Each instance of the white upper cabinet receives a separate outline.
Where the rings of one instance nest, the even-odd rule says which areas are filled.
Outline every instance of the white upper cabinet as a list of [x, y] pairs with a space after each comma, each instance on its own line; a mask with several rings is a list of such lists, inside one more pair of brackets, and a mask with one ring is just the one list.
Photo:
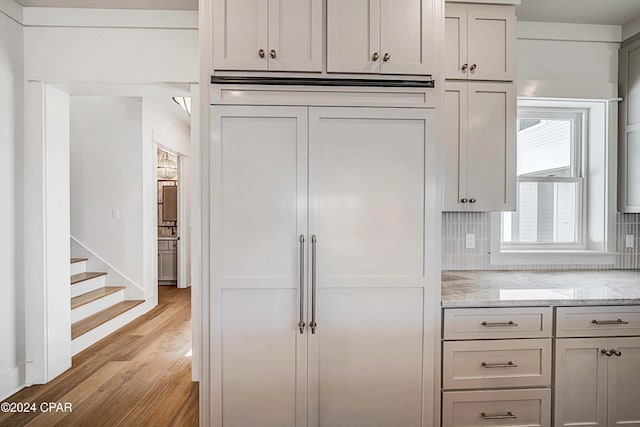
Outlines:
[[214, 70], [279, 71], [321, 72], [322, 68], [322, 0], [213, 0]]
[[445, 89], [445, 196], [444, 205], [446, 211], [507, 211], [516, 209], [516, 97], [513, 83], [459, 82], [447, 82]]
[[618, 207], [620, 212], [633, 213], [640, 213], [640, 169], [638, 165], [640, 161], [640, 42], [637, 41], [620, 49], [619, 64], [619, 80], [621, 88], [620, 95], [623, 99], [620, 106], [619, 147]]
[[445, 77], [449, 79], [462, 79], [511, 81], [515, 79], [515, 8], [511, 6], [483, 5], [472, 4], [446, 4], [445, 31]]
[[427, 75], [432, 73], [433, 49], [433, 0], [327, 0], [327, 71], [338, 73], [375, 73], [403, 75]]

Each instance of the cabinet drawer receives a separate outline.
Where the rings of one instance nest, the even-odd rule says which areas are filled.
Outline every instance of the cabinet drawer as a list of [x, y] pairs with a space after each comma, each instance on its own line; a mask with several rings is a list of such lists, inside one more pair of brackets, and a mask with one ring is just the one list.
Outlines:
[[610, 336], [633, 336], [640, 335], [640, 306], [601, 306], [599, 307], [563, 307], [557, 308], [556, 317], [556, 337], [587, 337]]
[[173, 240], [169, 241], [169, 250], [177, 250], [177, 242], [176, 240]]
[[519, 308], [494, 308], [472, 309], [445, 309], [444, 316], [444, 339], [454, 340], [459, 339], [521, 338], [551, 337], [552, 331], [552, 311], [550, 307], [521, 307]]
[[487, 391], [443, 392], [443, 406], [442, 423], [443, 427], [512, 426], [531, 426], [550, 427], [550, 399], [551, 393], [550, 389], [539, 389], [535, 390], [511, 390]]
[[169, 241], [165, 240], [159, 240], [158, 243], [158, 250], [168, 250], [169, 248]]
[[465, 341], [445, 342], [443, 350], [443, 389], [493, 388], [539, 386], [551, 386], [551, 339], [522, 339], [520, 340], [477, 341]]

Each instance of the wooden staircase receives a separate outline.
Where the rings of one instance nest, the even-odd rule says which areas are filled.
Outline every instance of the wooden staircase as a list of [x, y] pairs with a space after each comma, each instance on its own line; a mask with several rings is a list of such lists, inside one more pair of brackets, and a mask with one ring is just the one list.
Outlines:
[[125, 286], [105, 286], [106, 272], [86, 272], [87, 258], [71, 258], [71, 320], [72, 354], [74, 355], [100, 340], [142, 314], [142, 304], [145, 300], [125, 300]]

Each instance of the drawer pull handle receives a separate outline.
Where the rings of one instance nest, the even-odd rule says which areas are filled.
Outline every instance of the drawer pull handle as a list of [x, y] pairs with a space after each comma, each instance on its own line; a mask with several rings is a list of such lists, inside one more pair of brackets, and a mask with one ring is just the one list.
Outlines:
[[516, 414], [515, 416], [512, 411], [507, 411], [506, 414], [488, 414], [485, 412], [481, 412], [481, 417], [485, 420], [490, 420], [511, 419], [517, 419], [517, 418]]
[[512, 361], [508, 361], [507, 363], [492, 363], [482, 362], [481, 365], [485, 368], [515, 368], [519, 366]]
[[494, 323], [483, 321], [481, 326], [488, 327], [516, 327], [519, 325], [518, 324], [512, 321], [504, 322], [492, 322]]
[[627, 325], [630, 323], [627, 321], [623, 321], [622, 319], [610, 320], [599, 320], [593, 319], [591, 323], [597, 325]]

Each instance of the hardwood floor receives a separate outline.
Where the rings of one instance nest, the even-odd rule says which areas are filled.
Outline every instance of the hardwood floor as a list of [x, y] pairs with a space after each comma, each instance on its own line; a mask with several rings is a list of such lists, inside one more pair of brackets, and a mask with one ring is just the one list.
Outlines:
[[[38, 410], [34, 413], [0, 413], [0, 426], [172, 426], [198, 426], [198, 383], [191, 383], [191, 358], [190, 289], [178, 289], [174, 287], [160, 286], [158, 307], [74, 357], [72, 368], [49, 384], [25, 388], [4, 401], [9, 402], [36, 403]], [[44, 402], [71, 403], [73, 412], [42, 412], [39, 407]]]

